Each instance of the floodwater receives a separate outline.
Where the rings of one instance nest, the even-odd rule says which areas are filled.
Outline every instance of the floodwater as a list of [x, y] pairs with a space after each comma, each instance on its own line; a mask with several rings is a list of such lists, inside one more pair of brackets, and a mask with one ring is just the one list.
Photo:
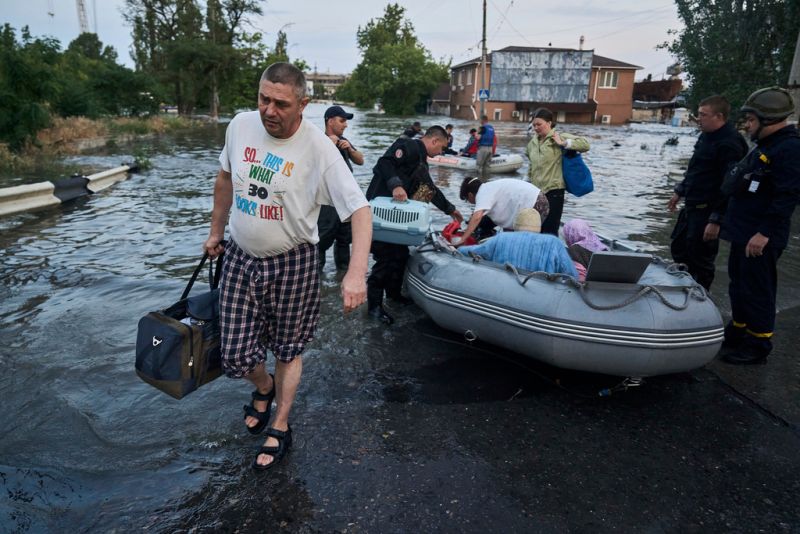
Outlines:
[[[581, 407], [574, 397], [511, 364], [496, 365], [491, 353], [470, 355], [412, 306], [399, 311], [399, 321], [391, 330], [367, 321], [362, 311], [342, 317], [333, 260], [328, 260], [323, 278], [323, 316], [318, 337], [309, 350], [295, 412], [296, 448], [276, 473], [258, 480], [248, 468], [257, 441], [243, 430], [240, 405], [250, 397], [245, 384], [222, 378], [177, 402], [140, 381], [133, 370], [137, 318], [176, 300], [197, 261], [208, 227], [218, 155], [224, 140], [224, 123], [177, 136], [142, 141], [154, 167], [93, 196], [62, 207], [0, 218], [0, 354], [3, 415], [0, 419], [0, 531], [40, 532], [207, 531], [379, 531], [460, 530], [435, 516], [431, 502], [464, 512], [487, 505], [479, 489], [454, 487], [446, 476], [421, 490], [412, 482], [380, 478], [419, 461], [448, 476], [460, 472], [459, 458], [482, 458], [478, 445], [464, 445], [480, 434], [481, 411], [518, 394], [530, 400], [524, 414], [507, 407], [502, 415], [515, 418], [507, 426], [534, 444], [533, 430], [519, 426], [527, 416], [544, 432], [552, 414], [561, 421], [550, 437], [580, 447], [580, 437], [569, 430], [571, 423], [585, 429], [608, 424], [652, 425], [669, 406], [669, 396], [692, 396], [690, 379], [657, 382], [646, 402], [655, 407], [639, 422], [629, 406], [596, 408]], [[562, 130], [588, 137], [592, 148], [585, 158], [595, 177], [595, 192], [583, 198], [568, 197], [563, 220], [578, 216], [589, 220], [599, 232], [667, 257], [673, 217], [664, 207], [697, 138], [693, 129], [635, 124], [625, 127], [565, 126]], [[366, 156], [365, 166], [355, 168], [355, 176], [365, 190], [378, 157], [410, 121], [359, 111], [345, 134]], [[800, 244], [795, 223], [791, 246], [780, 262], [780, 310], [800, 304]], [[392, 442], [396, 432], [438, 433], [451, 425], [463, 425], [434, 447], [448, 446], [457, 456], [424, 457], [407, 442]], [[132, 159], [122, 147], [69, 159], [89, 173]], [[472, 210], [457, 198], [463, 173], [434, 168], [435, 181], [465, 216]], [[523, 124], [496, 124], [501, 149], [523, 154], [526, 141]], [[485, 517], [501, 530], [505, 520], [522, 530], [527, 523], [500, 495]], [[417, 503], [419, 514], [432, 520], [408, 520], [413, 509], [377, 517], [378, 503]], [[682, 522], [648, 524], [643, 511], [633, 513], [627, 527], [659, 532]], [[723, 249], [714, 290], [722, 310], [727, 309]], [[450, 119], [456, 128], [456, 146], [464, 146], [470, 122]], [[554, 517], [558, 501], [539, 500], [541, 517]], [[324, 106], [311, 104], [305, 118], [321, 125]], [[559, 530], [570, 522], [539, 522], [534, 530]], [[593, 517], [580, 524], [591, 530], [613, 527]], [[460, 386], [465, 376], [481, 378], [476, 390]], [[698, 423], [688, 433], [720, 435]], [[387, 445], [384, 465], [369, 453]], [[447, 118], [420, 116], [424, 127]], [[466, 406], [456, 409], [422, 409], [426, 402], [434, 406]], [[448, 218], [437, 211], [435, 223], [442, 226]], [[793, 466], [773, 462], [774, 473]], [[479, 461], [475, 476], [490, 468]], [[691, 488], [677, 500], [691, 501]], [[476, 416], [463, 424], [468, 409]], [[664, 142], [677, 135], [676, 147]]]

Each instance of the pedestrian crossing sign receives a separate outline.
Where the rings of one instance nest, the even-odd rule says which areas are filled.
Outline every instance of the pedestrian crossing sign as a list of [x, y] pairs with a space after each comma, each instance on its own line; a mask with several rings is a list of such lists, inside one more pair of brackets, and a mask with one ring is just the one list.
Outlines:
[[489, 99], [489, 90], [487, 89], [480, 89], [479, 92], [479, 100], [483, 100], [484, 101]]

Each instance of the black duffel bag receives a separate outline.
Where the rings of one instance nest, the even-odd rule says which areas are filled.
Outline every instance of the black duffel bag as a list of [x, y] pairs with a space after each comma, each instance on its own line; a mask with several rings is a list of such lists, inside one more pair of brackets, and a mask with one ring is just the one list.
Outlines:
[[209, 261], [209, 291], [188, 298], [190, 292], [208, 257], [206, 252], [195, 270], [179, 301], [164, 310], [151, 312], [140, 319], [138, 327], [135, 368], [139, 377], [149, 384], [175, 398], [180, 399], [204, 384], [208, 383], [221, 375], [218, 286], [222, 268], [222, 254], [217, 258], [215, 270], [213, 260]]

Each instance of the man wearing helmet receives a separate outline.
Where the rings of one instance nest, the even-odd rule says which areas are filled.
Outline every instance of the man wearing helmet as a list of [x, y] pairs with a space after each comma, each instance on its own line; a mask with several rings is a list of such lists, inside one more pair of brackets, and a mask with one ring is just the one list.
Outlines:
[[720, 237], [731, 242], [728, 270], [730, 279], [729, 292], [733, 319], [726, 327], [722, 359], [728, 363], [741, 364], [764, 363], [772, 348], [777, 287], [777, 262], [788, 242], [792, 212], [800, 199], [800, 139], [796, 126], [787, 124], [787, 119], [794, 111], [794, 103], [790, 94], [777, 86], [755, 91], [742, 106], [747, 132], [756, 144], [755, 148], [726, 175], [723, 189], [730, 199]]

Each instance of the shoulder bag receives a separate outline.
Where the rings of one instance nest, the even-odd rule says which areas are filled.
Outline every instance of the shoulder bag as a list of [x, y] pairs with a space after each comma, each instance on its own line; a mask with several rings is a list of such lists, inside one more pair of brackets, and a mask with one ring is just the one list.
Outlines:
[[562, 148], [562, 172], [567, 191], [573, 195], [579, 197], [593, 191], [593, 181], [591, 173], [589, 169], [583, 160], [581, 154], [577, 151]]
[[209, 261], [209, 291], [189, 297], [190, 292], [208, 257], [207, 252], [196, 268], [179, 301], [162, 310], [150, 312], [139, 320], [136, 347], [135, 371], [140, 378], [154, 387], [175, 398], [180, 399], [204, 384], [208, 383], [221, 375], [218, 288], [222, 264], [222, 254], [214, 261]]

